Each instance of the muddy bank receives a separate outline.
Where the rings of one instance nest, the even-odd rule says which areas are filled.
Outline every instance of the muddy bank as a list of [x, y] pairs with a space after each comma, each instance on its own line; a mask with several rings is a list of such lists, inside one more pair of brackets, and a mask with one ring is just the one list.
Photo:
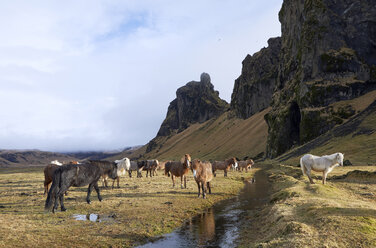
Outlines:
[[139, 247], [192, 247], [233, 247], [237, 245], [241, 233], [240, 228], [245, 225], [250, 221], [247, 217], [249, 211], [259, 208], [268, 202], [268, 197], [270, 189], [270, 185], [265, 169], [256, 172], [253, 178], [244, 180], [244, 187], [238, 195], [234, 198], [223, 201], [207, 209], [200, 214], [188, 220], [182, 227], [171, 233], [163, 236], [163, 238], [155, 242], [148, 243]]

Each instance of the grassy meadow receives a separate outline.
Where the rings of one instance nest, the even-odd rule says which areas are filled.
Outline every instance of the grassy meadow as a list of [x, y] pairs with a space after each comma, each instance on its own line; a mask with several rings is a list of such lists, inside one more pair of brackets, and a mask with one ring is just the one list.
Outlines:
[[[145, 171], [142, 178], [121, 177], [120, 188], [100, 190], [104, 201], [99, 202], [95, 191], [92, 192], [90, 205], [85, 202], [87, 187], [71, 188], [65, 199], [66, 212], [60, 212], [60, 207], [56, 214], [44, 210], [45, 199], [43, 183], [44, 179], [43, 167], [31, 167], [27, 168], [16, 168], [0, 169], [0, 247], [110, 247], [128, 247], [147, 242], [156, 238], [160, 235], [170, 232], [181, 225], [184, 221], [221, 200], [235, 196], [243, 186], [243, 177], [252, 177], [252, 172], [229, 172], [228, 178], [224, 178], [220, 171], [212, 181], [212, 193], [207, 199], [197, 198], [197, 186], [190, 172], [187, 183], [187, 189], [180, 189], [180, 178], [177, 185], [173, 189], [171, 178], [166, 176], [159, 170], [157, 177], [145, 178]], [[102, 222], [74, 220], [73, 215], [78, 214], [85, 215], [94, 213], [99, 215]]]

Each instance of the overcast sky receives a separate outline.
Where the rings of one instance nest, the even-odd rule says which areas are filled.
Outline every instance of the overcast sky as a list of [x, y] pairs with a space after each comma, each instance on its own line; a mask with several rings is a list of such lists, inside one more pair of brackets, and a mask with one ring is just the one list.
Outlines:
[[176, 89], [193, 80], [198, 81], [202, 72], [209, 72], [214, 86], [220, 93], [220, 97], [229, 102], [235, 79], [241, 74], [242, 61], [246, 55], [255, 53], [267, 45], [268, 38], [281, 35], [278, 13], [283, 0], [169, 0], [74, 0], [56, 1], [13, 0], [0, 2], [0, 149], [37, 149], [51, 151], [108, 150], [144, 144], [155, 136], [167, 112], [168, 105], [175, 97]]

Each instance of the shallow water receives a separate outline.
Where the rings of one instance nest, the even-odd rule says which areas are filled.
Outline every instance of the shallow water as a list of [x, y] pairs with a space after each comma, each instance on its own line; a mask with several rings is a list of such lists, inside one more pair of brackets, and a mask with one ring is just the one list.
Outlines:
[[79, 214], [74, 214], [73, 217], [75, 220], [82, 221], [100, 222], [109, 221], [114, 221], [114, 217], [112, 216], [102, 216], [98, 214], [93, 214], [94, 213], [90, 214], [85, 214], [87, 215]]
[[232, 247], [236, 246], [240, 228], [248, 211], [262, 206], [267, 200], [269, 185], [266, 174], [262, 171], [258, 171], [252, 180], [245, 182], [245, 186], [239, 195], [235, 198], [226, 200], [217, 204], [187, 221], [182, 227], [171, 233], [164, 235], [163, 238], [155, 242], [148, 243], [139, 247], [145, 248], [150, 247], [156, 248], [163, 247], [163, 248], [170, 247]]

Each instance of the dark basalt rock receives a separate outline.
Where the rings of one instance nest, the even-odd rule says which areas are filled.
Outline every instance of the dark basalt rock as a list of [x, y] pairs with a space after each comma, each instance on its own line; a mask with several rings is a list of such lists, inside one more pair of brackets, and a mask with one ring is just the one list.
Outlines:
[[266, 157], [275, 157], [283, 153], [292, 147], [306, 142], [326, 132], [355, 113], [352, 109], [348, 108], [336, 113], [331, 110], [329, 105], [338, 101], [353, 99], [376, 89], [376, 13], [375, 2], [370, 0], [361, 1], [335, 0], [285, 0], [279, 14], [279, 18], [282, 26], [282, 41], [277, 81], [277, 87], [271, 102], [272, 110], [265, 117], [269, 127]]
[[242, 72], [238, 79], [235, 80], [234, 90], [233, 91], [231, 101], [231, 109], [235, 112], [238, 117], [245, 119], [262, 110], [270, 106], [273, 94], [277, 79], [279, 62], [279, 57], [281, 46], [281, 37], [276, 38], [272, 38], [268, 40], [268, 47], [263, 49], [252, 56], [247, 55], [243, 62]]
[[163, 122], [158, 132], [157, 136], [167, 136], [175, 131], [179, 132], [187, 128], [190, 124], [197, 123], [201, 123], [218, 116], [225, 112], [228, 108], [228, 103], [220, 98], [219, 97], [219, 92], [214, 90], [209, 74], [205, 73], [201, 73], [200, 81], [191, 81], [184, 86], [179, 88], [176, 93], [176, 98], [169, 105], [166, 118]]

